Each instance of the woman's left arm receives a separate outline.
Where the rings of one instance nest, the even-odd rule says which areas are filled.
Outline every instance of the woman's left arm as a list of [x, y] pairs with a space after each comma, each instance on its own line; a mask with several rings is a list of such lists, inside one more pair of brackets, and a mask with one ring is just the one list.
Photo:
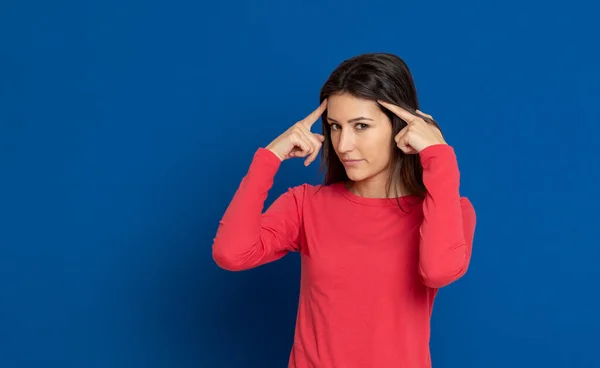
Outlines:
[[446, 144], [436, 144], [427, 147], [419, 152], [423, 169], [423, 181], [427, 190], [426, 196], [423, 203], [423, 221], [420, 228], [419, 263], [419, 270], [421, 278], [424, 284], [433, 288], [441, 288], [461, 278], [466, 272], [470, 262], [476, 221], [476, 214], [472, 204], [468, 198], [460, 196], [459, 191], [460, 174], [454, 149]]
[[465, 197], [461, 197], [459, 191], [460, 174], [454, 149], [446, 143], [432, 116], [416, 110], [417, 115], [399, 106], [380, 100], [378, 102], [406, 122], [406, 126], [397, 133], [394, 138], [398, 148], [406, 154], [418, 154], [423, 168], [423, 182], [427, 191], [423, 204], [423, 221], [420, 227], [419, 262], [419, 271], [422, 282], [431, 288], [440, 288], [454, 282], [465, 274], [470, 262], [476, 219], [475, 211], [470, 201]]

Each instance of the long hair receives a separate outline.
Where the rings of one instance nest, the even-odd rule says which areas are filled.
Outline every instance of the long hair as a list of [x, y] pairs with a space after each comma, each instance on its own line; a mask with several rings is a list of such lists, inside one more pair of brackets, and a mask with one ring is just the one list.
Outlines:
[[[417, 94], [412, 75], [406, 63], [398, 56], [387, 53], [368, 53], [359, 55], [344, 61], [333, 71], [322, 87], [320, 94], [320, 103], [333, 94], [347, 93], [355, 97], [372, 100], [380, 100], [397, 105], [416, 115], [419, 104]], [[419, 154], [406, 154], [399, 149], [391, 138], [390, 147], [392, 160], [389, 166], [389, 176], [386, 193], [390, 193], [392, 186], [397, 197], [398, 184], [401, 184], [408, 193], [423, 198], [426, 192], [422, 177], [422, 169]], [[327, 109], [322, 116], [322, 129], [325, 139], [322, 149], [321, 169], [325, 171], [323, 184], [328, 185], [349, 180], [343, 165], [336, 154], [331, 141], [330, 126], [327, 122]], [[408, 124], [383, 106], [377, 104], [390, 120], [392, 125], [392, 138]], [[439, 128], [438, 124], [431, 119], [423, 119]]]

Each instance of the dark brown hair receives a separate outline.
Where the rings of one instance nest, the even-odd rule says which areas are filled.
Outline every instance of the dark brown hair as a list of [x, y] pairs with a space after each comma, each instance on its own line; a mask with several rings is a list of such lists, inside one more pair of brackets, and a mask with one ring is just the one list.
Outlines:
[[[380, 100], [397, 105], [416, 115], [419, 104], [417, 94], [412, 75], [406, 63], [398, 56], [387, 53], [369, 53], [359, 55], [344, 61], [333, 71], [322, 87], [320, 94], [320, 102], [332, 95], [343, 93], [347, 93], [359, 98], [374, 100]], [[422, 178], [422, 169], [419, 154], [404, 154], [391, 139], [390, 145], [392, 161], [390, 165], [390, 173], [387, 185], [387, 194], [394, 186], [394, 193], [398, 196], [396, 184], [401, 184], [408, 193], [422, 198], [427, 193]], [[328, 185], [349, 180], [344, 167], [335, 153], [330, 137], [330, 126], [327, 122], [327, 110], [322, 116], [322, 129], [325, 139], [322, 149], [321, 169], [325, 169], [324, 185]], [[378, 104], [380, 108], [390, 119], [392, 126], [392, 138], [408, 124], [383, 106]], [[430, 119], [425, 120], [439, 128], [436, 122]]]

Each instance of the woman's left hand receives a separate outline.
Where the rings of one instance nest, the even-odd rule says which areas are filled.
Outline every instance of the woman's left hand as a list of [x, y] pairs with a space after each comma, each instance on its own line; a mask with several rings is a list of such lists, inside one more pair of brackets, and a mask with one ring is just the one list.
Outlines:
[[408, 124], [394, 137], [397, 147], [406, 154], [416, 154], [430, 146], [438, 144], [447, 144], [444, 139], [440, 130], [435, 126], [427, 122], [423, 117], [433, 120], [432, 116], [424, 113], [418, 110], [417, 111], [421, 116], [414, 115], [399, 106], [378, 100], [380, 104], [388, 109]]

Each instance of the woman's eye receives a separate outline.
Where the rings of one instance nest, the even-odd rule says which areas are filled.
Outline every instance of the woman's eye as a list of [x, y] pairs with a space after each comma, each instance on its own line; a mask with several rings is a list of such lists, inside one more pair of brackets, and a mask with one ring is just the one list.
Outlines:
[[[359, 130], [363, 130], [369, 127], [369, 125], [364, 123], [357, 123], [355, 126], [355, 128]], [[340, 130], [342, 129], [340, 125], [336, 123], [331, 123], [333, 124], [330, 124], [332, 132], [333, 131]]]

